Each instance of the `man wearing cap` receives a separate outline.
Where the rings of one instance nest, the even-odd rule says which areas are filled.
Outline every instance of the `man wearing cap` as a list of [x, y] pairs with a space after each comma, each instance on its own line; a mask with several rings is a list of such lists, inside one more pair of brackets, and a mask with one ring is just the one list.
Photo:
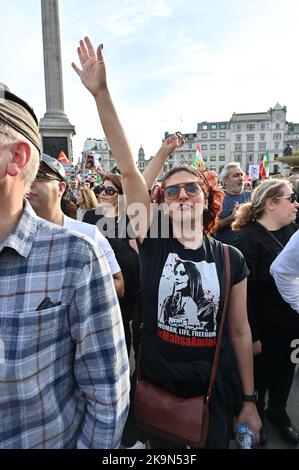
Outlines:
[[24, 196], [34, 180], [39, 166], [40, 143], [37, 119], [32, 109], [22, 100], [6, 90], [0, 90], [0, 424], [0, 448], [6, 449], [93, 448], [115, 448], [119, 445], [128, 410], [129, 392], [129, 367], [121, 316], [113, 281], [107, 262], [102, 252], [89, 240], [37, 217], [29, 203], [24, 201]]
[[61, 209], [61, 199], [66, 189], [65, 175], [65, 171], [62, 164], [57, 160], [43, 153], [41, 160], [40, 166], [35, 179], [31, 186], [29, 193], [27, 194], [27, 198], [38, 216], [48, 221], [88, 237], [95, 241], [105, 254], [114, 279], [115, 288], [119, 298], [122, 298], [124, 294], [124, 282], [122, 274], [114, 253], [108, 241], [96, 227], [89, 224], [72, 219], [64, 214]]

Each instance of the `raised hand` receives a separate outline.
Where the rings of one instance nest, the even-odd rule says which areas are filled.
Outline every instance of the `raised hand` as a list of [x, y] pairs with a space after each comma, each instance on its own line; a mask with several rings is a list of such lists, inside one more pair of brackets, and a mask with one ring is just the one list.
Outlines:
[[79, 59], [82, 67], [82, 71], [75, 63], [71, 63], [73, 68], [80, 78], [85, 87], [90, 91], [92, 95], [96, 97], [97, 94], [102, 90], [107, 89], [106, 74], [105, 64], [103, 58], [103, 52], [102, 54], [103, 45], [99, 46], [96, 52], [88, 36], [83, 39], [85, 40], [80, 40], [80, 45], [77, 49]]
[[175, 150], [183, 146], [185, 142], [180, 132], [176, 132], [170, 136], [165, 139], [162, 144], [162, 149], [166, 150], [168, 155], [172, 153]]

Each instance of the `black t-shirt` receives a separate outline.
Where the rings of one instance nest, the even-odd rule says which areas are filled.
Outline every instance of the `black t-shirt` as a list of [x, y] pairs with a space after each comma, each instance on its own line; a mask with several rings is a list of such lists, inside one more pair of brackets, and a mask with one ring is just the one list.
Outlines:
[[298, 338], [299, 330], [299, 315], [282, 298], [270, 273], [270, 267], [272, 263], [291, 237], [297, 230], [296, 224], [292, 223], [278, 230], [269, 232], [265, 227], [257, 222], [252, 222], [236, 233], [237, 233], [234, 244], [243, 254], [250, 272], [248, 280], [248, 314], [254, 342], [259, 339], [260, 329], [269, 334], [284, 335], [294, 336], [294, 338]]
[[[201, 360], [212, 360], [217, 338], [217, 332], [225, 295], [225, 263], [222, 243], [210, 237], [204, 236], [203, 245], [197, 250], [187, 249], [176, 239], [170, 236], [169, 238], [146, 238], [140, 248], [140, 259], [143, 325], [144, 331], [155, 348], [159, 350], [167, 361], [191, 362]], [[245, 278], [249, 273], [242, 255], [238, 250], [230, 246], [229, 250], [231, 262], [231, 287]], [[227, 328], [225, 328], [222, 341], [222, 347], [227, 341]]]

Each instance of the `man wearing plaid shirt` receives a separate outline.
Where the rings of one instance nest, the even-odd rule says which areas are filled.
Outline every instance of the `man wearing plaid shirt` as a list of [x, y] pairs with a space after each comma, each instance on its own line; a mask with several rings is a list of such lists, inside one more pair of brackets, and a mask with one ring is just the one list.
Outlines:
[[6, 90], [0, 90], [0, 444], [0, 448], [14, 449], [117, 448], [120, 443], [123, 427], [127, 416], [129, 397], [129, 367], [121, 316], [111, 274], [103, 254], [96, 246], [64, 229], [53, 225], [37, 217], [28, 202], [24, 203], [24, 195], [35, 177], [39, 163], [40, 146], [37, 119], [28, 104]]

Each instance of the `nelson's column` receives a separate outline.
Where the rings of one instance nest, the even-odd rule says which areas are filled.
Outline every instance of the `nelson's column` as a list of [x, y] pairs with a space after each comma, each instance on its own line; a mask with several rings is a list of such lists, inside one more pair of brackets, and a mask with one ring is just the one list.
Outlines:
[[72, 144], [71, 140], [75, 132], [75, 128], [69, 121], [64, 111], [63, 82], [62, 72], [59, 15], [58, 0], [41, 0], [42, 24], [43, 40], [44, 65], [46, 100], [46, 106], [47, 110], [44, 116], [40, 121], [40, 130], [44, 152], [57, 159], [62, 150], [71, 161], [72, 159]]

